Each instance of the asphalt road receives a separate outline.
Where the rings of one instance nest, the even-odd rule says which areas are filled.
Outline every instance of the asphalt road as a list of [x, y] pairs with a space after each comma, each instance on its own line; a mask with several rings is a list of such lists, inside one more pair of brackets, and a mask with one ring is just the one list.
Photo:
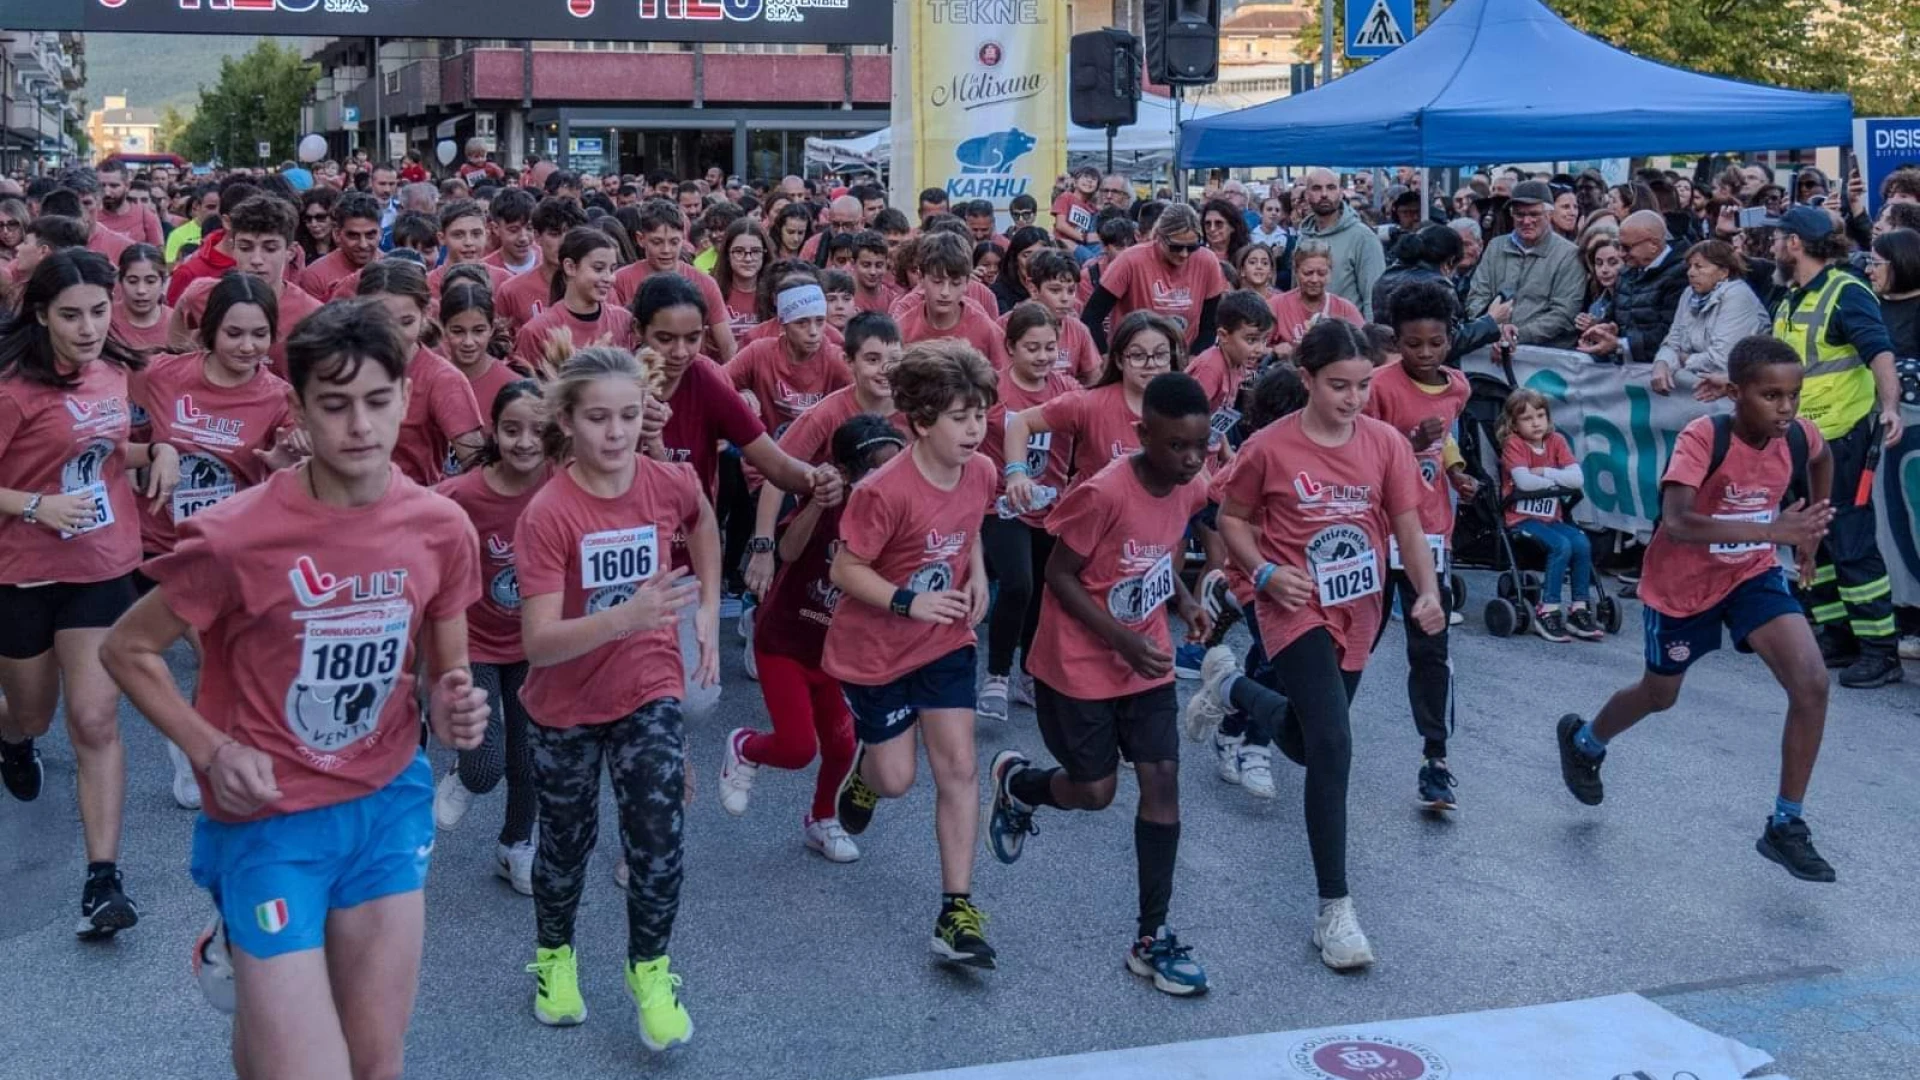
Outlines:
[[[1910, 899], [1919, 853], [1911, 779], [1920, 769], [1914, 684], [1867, 692], [1836, 689], [1827, 742], [1807, 806], [1822, 850], [1839, 869], [1838, 885], [1802, 885], [1752, 851], [1772, 799], [1783, 697], [1757, 660], [1725, 651], [1699, 664], [1679, 706], [1614, 745], [1604, 808], [1579, 807], [1559, 781], [1551, 725], [1562, 711], [1589, 712], [1639, 669], [1639, 608], [1628, 604], [1627, 634], [1597, 646], [1487, 637], [1473, 604], [1454, 641], [1460, 719], [1452, 756], [1464, 812], [1445, 822], [1418, 813], [1412, 799], [1419, 746], [1406, 708], [1399, 630], [1390, 630], [1357, 700], [1349, 870], [1359, 911], [1381, 963], [1358, 977], [1325, 971], [1308, 945], [1314, 902], [1295, 769], [1278, 762], [1279, 798], [1261, 803], [1218, 781], [1205, 752], [1184, 761], [1183, 834], [1173, 917], [1216, 987], [1204, 1000], [1167, 999], [1121, 967], [1135, 902], [1128, 777], [1113, 811], [1045, 817], [1021, 864], [1006, 868], [981, 855], [975, 887], [1003, 966], [986, 974], [941, 969], [926, 952], [937, 887], [930, 780], [880, 812], [857, 865], [829, 866], [798, 843], [811, 777], [763, 771], [747, 818], [726, 817], [714, 793], [723, 732], [766, 721], [757, 685], [744, 680], [730, 627], [722, 710], [694, 730], [700, 799], [689, 815], [687, 883], [672, 952], [697, 1029], [694, 1044], [658, 1060], [639, 1047], [620, 976], [625, 921], [604, 854], [597, 861], [579, 926], [589, 1024], [557, 1032], [530, 1016], [531, 907], [489, 872], [501, 795], [488, 797], [435, 849], [422, 991], [410, 1033], [409, 1077], [541, 1079], [634, 1074], [689, 1077], [856, 1078], [1214, 1037], [1514, 1006], [1637, 990], [1684, 1017], [1772, 1052], [1794, 1079], [1907, 1076], [1920, 1042], [1920, 908]], [[123, 868], [144, 920], [111, 944], [81, 945], [70, 936], [83, 871], [70, 751], [62, 735], [46, 740], [47, 793], [32, 806], [0, 799], [0, 967], [7, 971], [0, 1078], [209, 1078], [226, 1073], [227, 1022], [202, 1002], [187, 972], [188, 947], [210, 909], [186, 875], [191, 816], [172, 805], [159, 738], [130, 708], [122, 713], [132, 768]], [[980, 730], [981, 767], [1004, 744], [1046, 757], [1027, 710]], [[1484, 575], [1469, 575], [1476, 601], [1491, 587]]]

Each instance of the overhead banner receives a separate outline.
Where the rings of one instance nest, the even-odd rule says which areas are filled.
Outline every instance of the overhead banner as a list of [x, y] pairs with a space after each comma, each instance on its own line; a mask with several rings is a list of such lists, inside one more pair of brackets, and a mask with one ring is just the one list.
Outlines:
[[1044, 217], [1051, 204], [1053, 181], [1065, 171], [1067, 82], [1064, 76], [1070, 31], [1068, 6], [1049, 0], [999, 0], [993, 3], [965, 3], [952, 0], [901, 0], [896, 9], [892, 125], [896, 150], [892, 190], [902, 210], [913, 215], [918, 191], [930, 187], [942, 188], [951, 202], [985, 199], [1003, 216], [1015, 195], [1032, 195]]
[[[1660, 510], [1660, 479], [1681, 429], [1694, 418], [1731, 408], [1725, 401], [1706, 406], [1692, 399], [1690, 383], [1665, 396], [1650, 390], [1650, 365], [1619, 366], [1597, 363], [1579, 352], [1524, 346], [1517, 349], [1513, 365], [1516, 384], [1542, 393], [1551, 401], [1554, 426], [1566, 437], [1585, 475], [1584, 497], [1573, 510], [1573, 520], [1584, 527], [1649, 535]], [[1920, 605], [1920, 408], [1902, 406], [1906, 427], [1901, 442], [1886, 450], [1876, 477], [1875, 497], [1880, 547], [1899, 605]], [[1461, 367], [1472, 378], [1506, 379], [1486, 349], [1467, 356]], [[1493, 476], [1497, 460], [1482, 462]]]
[[886, 44], [892, 0], [0, 0], [0, 26], [18, 30], [307, 36], [452, 37], [484, 27], [489, 36], [512, 39], [561, 40], [645, 40], [732, 43]]

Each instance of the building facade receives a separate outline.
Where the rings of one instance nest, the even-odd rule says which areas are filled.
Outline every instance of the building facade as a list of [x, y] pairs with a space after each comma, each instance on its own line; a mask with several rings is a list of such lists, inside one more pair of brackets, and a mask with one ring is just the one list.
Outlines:
[[143, 154], [157, 152], [160, 125], [158, 113], [153, 109], [129, 107], [125, 95], [108, 95], [103, 98], [102, 108], [89, 113], [88, 131], [92, 155], [98, 160], [120, 153]]
[[84, 130], [85, 120], [77, 94], [85, 82], [84, 46], [80, 34], [0, 30], [0, 174], [19, 175], [53, 169], [78, 158], [78, 134]]

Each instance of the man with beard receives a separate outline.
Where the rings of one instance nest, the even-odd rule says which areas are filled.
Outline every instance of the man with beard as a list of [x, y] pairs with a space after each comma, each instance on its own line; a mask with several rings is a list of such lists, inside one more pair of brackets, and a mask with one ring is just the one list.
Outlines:
[[1510, 199], [1515, 231], [1488, 242], [1476, 268], [1466, 304], [1470, 319], [1489, 314], [1500, 324], [1517, 326], [1519, 343], [1565, 348], [1575, 343], [1574, 318], [1584, 307], [1587, 279], [1576, 244], [1554, 233], [1548, 221], [1553, 194], [1544, 181], [1525, 181], [1514, 186]]
[[1357, 212], [1344, 203], [1338, 179], [1330, 170], [1322, 168], [1310, 171], [1306, 178], [1306, 196], [1311, 215], [1301, 227], [1302, 240], [1318, 240], [1328, 245], [1332, 254], [1332, 274], [1326, 289], [1356, 305], [1369, 319], [1373, 286], [1385, 269], [1385, 255], [1380, 241]]
[[1827, 667], [1841, 669], [1840, 685], [1864, 689], [1901, 681], [1890, 582], [1877, 543], [1875, 511], [1872, 501], [1856, 501], [1860, 475], [1876, 455], [1874, 444], [1897, 445], [1903, 430], [1893, 347], [1872, 288], [1840, 265], [1849, 247], [1835, 215], [1824, 209], [1797, 205], [1777, 218], [1774, 251], [1777, 279], [1791, 290], [1775, 312], [1774, 335], [1800, 352], [1805, 371], [1799, 414], [1816, 424], [1833, 456], [1833, 519], [1818, 552], [1813, 580], [1802, 598], [1819, 630], [1819, 644]]
[[129, 198], [129, 181], [123, 166], [110, 161], [97, 171], [99, 207], [94, 214], [95, 221], [135, 242], [149, 244], [159, 248], [164, 242], [164, 236], [159, 219], [151, 206], [141, 206]]

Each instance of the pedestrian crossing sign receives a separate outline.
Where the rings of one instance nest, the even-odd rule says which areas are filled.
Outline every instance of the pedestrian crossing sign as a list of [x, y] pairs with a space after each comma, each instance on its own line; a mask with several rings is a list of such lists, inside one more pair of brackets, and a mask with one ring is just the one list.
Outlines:
[[1357, 58], [1375, 58], [1384, 56], [1406, 43], [1413, 36], [1414, 22], [1413, 0], [1346, 0], [1346, 55]]

